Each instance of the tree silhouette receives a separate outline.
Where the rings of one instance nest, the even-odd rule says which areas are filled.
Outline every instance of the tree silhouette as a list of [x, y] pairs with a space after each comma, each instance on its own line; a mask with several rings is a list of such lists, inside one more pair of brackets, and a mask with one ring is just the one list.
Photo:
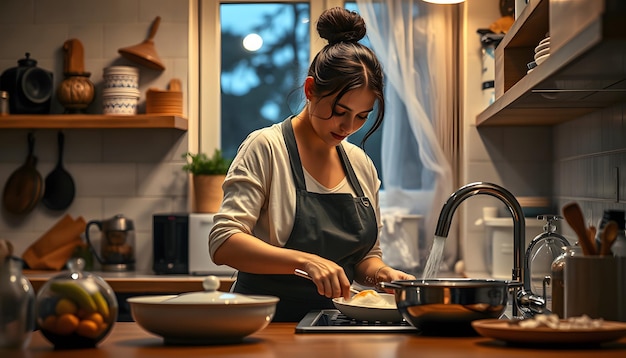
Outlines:
[[[264, 46], [257, 52], [249, 52], [242, 47], [242, 36], [229, 31], [222, 30], [221, 70], [223, 77], [234, 74], [238, 71], [245, 71], [256, 77], [248, 89], [242, 93], [233, 93], [223, 82], [221, 91], [222, 127], [221, 135], [222, 149], [225, 156], [233, 157], [240, 144], [250, 132], [280, 121], [296, 111], [302, 100], [297, 90], [304, 78], [309, 52], [309, 33], [298, 29], [297, 19], [308, 17], [309, 9], [308, 4], [282, 4], [274, 12], [262, 14], [262, 24], [252, 28], [251, 32], [261, 33], [264, 40]], [[264, 114], [263, 107], [278, 108], [277, 114], [270, 117]], [[292, 23], [285, 23], [284, 18], [291, 19]]]

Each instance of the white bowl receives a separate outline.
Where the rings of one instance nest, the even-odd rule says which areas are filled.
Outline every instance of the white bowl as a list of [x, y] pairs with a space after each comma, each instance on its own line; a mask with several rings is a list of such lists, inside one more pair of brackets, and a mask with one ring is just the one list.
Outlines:
[[382, 297], [386, 303], [384, 306], [366, 305], [356, 303], [344, 300], [343, 297], [333, 299], [334, 306], [343, 314], [348, 317], [361, 321], [397, 322], [402, 321], [402, 314], [398, 311], [394, 294], [380, 293], [378, 295]]
[[549, 49], [550, 47], [550, 43], [549, 41], [542, 44], [540, 44], [534, 49], [535, 53], [537, 53], [545, 49]]
[[546, 48], [542, 50], [536, 53], [535, 52], [534, 58], [536, 61], [536, 59], [545, 55], [549, 55], [550, 53], [550, 48]]
[[542, 39], [539, 43], [540, 44], [542, 44], [550, 41], [550, 36], [545, 37], [547, 38]]
[[539, 65], [545, 61], [550, 55], [549, 53], [542, 56], [536, 58], [535, 61], [537, 65]]
[[232, 343], [240, 341], [245, 337], [263, 329], [270, 323], [275, 313], [276, 304], [280, 299], [272, 296], [250, 296], [233, 293], [214, 291], [218, 286], [212, 287], [206, 284], [208, 280], [216, 280], [219, 286], [219, 280], [213, 278], [206, 280], [204, 285], [206, 292], [196, 292], [179, 295], [153, 296], [140, 296], [127, 299], [130, 305], [132, 316], [139, 326], [149, 332], [164, 338], [165, 344], [188, 345], [200, 345]]

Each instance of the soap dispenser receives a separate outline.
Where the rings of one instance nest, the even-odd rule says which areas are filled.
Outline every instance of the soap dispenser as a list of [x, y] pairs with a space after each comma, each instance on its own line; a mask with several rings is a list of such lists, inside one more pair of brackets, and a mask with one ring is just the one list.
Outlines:
[[542, 295], [546, 301], [546, 307], [551, 310], [552, 306], [553, 291], [547, 289], [548, 284], [553, 288], [552, 267], [553, 261], [563, 253], [569, 245], [569, 243], [566, 238], [557, 232], [557, 227], [556, 222], [563, 218], [558, 215], [538, 215], [537, 220], [547, 220], [543, 228], [544, 231], [533, 239], [529, 245], [526, 252], [526, 261], [531, 279], [531, 288], [533, 292], [542, 292]]

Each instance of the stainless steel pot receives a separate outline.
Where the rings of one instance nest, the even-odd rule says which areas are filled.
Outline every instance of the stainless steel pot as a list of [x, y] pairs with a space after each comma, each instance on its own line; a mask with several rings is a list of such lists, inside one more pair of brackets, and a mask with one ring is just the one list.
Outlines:
[[384, 281], [378, 285], [384, 289], [393, 289], [397, 307], [405, 319], [424, 334], [443, 335], [460, 335], [475, 334], [470, 322], [478, 319], [499, 318], [505, 311], [509, 296], [509, 290], [515, 287], [520, 287], [523, 283], [509, 281], [485, 279], [443, 278], [439, 279], [413, 280], [394, 281], [390, 283]]

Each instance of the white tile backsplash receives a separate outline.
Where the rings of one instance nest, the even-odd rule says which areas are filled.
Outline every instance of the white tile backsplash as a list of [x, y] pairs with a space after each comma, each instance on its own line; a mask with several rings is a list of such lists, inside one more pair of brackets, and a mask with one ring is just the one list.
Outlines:
[[165, 163], [152, 165], [148, 164], [139, 164], [137, 176], [138, 184], [138, 195], [143, 196], [158, 196], [168, 192], [169, 197], [184, 197], [187, 193], [187, 173], [182, 170], [180, 164], [169, 164]]
[[137, 0], [117, 0], [97, 1], [89, 0], [85, 1], [81, 0], [35, 0], [35, 22], [45, 24], [66, 24], [102, 22], [112, 22], [125, 23], [138, 21], [139, 16], [139, 8]]
[[[0, 5], [0, 32], [11, 35], [0, 37], [0, 73], [17, 65], [17, 61], [28, 51], [39, 67], [53, 72], [55, 90], [63, 79], [63, 45], [66, 40], [77, 37], [83, 45], [85, 70], [91, 73], [90, 80], [94, 83], [96, 96], [86, 113], [102, 113], [102, 68], [113, 65], [132, 65], [140, 68], [141, 109], [145, 109], [145, 91], [152, 86], [165, 89], [172, 77], [182, 80], [185, 101], [188, 64], [188, 26], [189, 6], [187, 1], [173, 0], [28, 0], [1, 0]], [[150, 271], [152, 266], [152, 213], [187, 210], [188, 177], [181, 169], [183, 162], [181, 155], [188, 150], [188, 133], [175, 130], [149, 129], [77, 129], [65, 128], [64, 166], [73, 177], [76, 187], [76, 196], [70, 207], [64, 212], [51, 211], [40, 204], [29, 214], [18, 218], [0, 210], [0, 237], [12, 240], [18, 255], [67, 213], [75, 217], [82, 216], [86, 221], [107, 219], [120, 212], [134, 221], [136, 228], [137, 271]], [[0, 184], [4, 185], [10, 174], [24, 163], [27, 153], [27, 129], [0, 130]], [[156, 50], [166, 67], [165, 71], [152, 70], [121, 57], [118, 48], [139, 44], [148, 38], [150, 28], [156, 16], [161, 16], [161, 21], [154, 40]], [[35, 154], [39, 159], [37, 167], [44, 179], [57, 162], [57, 129], [38, 129], [34, 131], [36, 137]], [[53, 96], [51, 113], [61, 113], [65, 110]]]

